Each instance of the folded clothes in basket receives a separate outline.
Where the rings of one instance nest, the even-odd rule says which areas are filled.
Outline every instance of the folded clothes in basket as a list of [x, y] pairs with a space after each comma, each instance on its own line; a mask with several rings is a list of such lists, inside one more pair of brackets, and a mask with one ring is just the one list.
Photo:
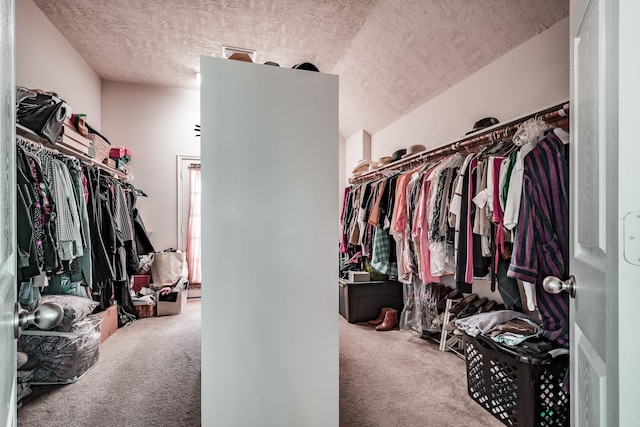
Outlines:
[[480, 334], [485, 334], [493, 330], [496, 326], [504, 323], [510, 320], [518, 318], [527, 319], [535, 321], [535, 319], [520, 312], [509, 310], [500, 310], [489, 312], [476, 314], [471, 316], [456, 320], [455, 323], [456, 327], [468, 334], [475, 337]]
[[503, 343], [510, 346], [515, 346], [520, 344], [525, 340], [534, 338], [542, 334], [542, 330], [541, 326], [529, 319], [516, 318], [496, 326], [488, 335], [496, 342]]

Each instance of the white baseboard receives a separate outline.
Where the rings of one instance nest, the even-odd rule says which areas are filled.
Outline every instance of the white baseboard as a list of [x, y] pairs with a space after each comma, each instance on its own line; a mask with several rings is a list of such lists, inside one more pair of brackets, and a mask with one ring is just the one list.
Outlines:
[[195, 289], [190, 288], [188, 289], [187, 298], [201, 298], [202, 293], [201, 292], [201, 288], [193, 288]]

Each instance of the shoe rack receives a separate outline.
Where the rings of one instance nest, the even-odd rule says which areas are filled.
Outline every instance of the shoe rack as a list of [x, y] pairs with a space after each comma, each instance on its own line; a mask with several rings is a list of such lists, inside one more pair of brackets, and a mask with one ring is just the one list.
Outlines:
[[464, 353], [463, 341], [462, 336], [458, 336], [446, 330], [446, 327], [450, 322], [452, 316], [450, 312], [451, 307], [461, 300], [448, 299], [446, 304], [439, 345], [439, 351], [450, 351], [459, 357], [463, 359], [465, 358]]

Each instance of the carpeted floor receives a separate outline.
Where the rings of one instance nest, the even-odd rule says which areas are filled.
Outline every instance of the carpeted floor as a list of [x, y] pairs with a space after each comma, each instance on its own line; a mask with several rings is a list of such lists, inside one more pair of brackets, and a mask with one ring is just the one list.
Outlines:
[[102, 344], [100, 358], [96, 365], [77, 382], [62, 386], [34, 386], [34, 393], [26, 399], [22, 408], [18, 410], [18, 425], [34, 427], [57, 426], [118, 426], [141, 427], [155, 426], [162, 427], [200, 426], [201, 329], [200, 299], [188, 300], [186, 311], [179, 315], [139, 319], [132, 324], [120, 329]]
[[[200, 362], [200, 300], [188, 300], [186, 312], [181, 315], [141, 319], [118, 331], [102, 344], [100, 360], [83, 378], [73, 384], [62, 386], [37, 386], [18, 412], [18, 426], [97, 426], [125, 425], [132, 427], [184, 427], [200, 426]], [[366, 427], [389, 426], [399, 427], [502, 426], [499, 422], [467, 396], [465, 362], [452, 354], [438, 351], [437, 345], [420, 339], [415, 333], [398, 331], [378, 332], [366, 324], [350, 324], [339, 316], [340, 349], [340, 427]]]
[[416, 333], [395, 331], [379, 332], [367, 324], [350, 324], [341, 316], [339, 321], [340, 339], [340, 427], [366, 427], [389, 426], [400, 427], [493, 426], [498, 427], [503, 425], [468, 396], [467, 391], [465, 362], [453, 354], [439, 351], [436, 343], [426, 341], [418, 337]]

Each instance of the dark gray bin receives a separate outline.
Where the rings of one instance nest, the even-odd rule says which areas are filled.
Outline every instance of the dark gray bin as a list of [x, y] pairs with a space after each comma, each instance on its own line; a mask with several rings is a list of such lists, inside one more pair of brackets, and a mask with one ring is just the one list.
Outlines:
[[395, 281], [381, 281], [359, 282], [352, 282], [345, 279], [339, 279], [339, 313], [350, 323], [363, 322], [377, 318], [380, 313], [380, 309], [384, 307], [390, 307], [395, 309], [401, 311], [403, 307], [403, 298], [402, 283]]

